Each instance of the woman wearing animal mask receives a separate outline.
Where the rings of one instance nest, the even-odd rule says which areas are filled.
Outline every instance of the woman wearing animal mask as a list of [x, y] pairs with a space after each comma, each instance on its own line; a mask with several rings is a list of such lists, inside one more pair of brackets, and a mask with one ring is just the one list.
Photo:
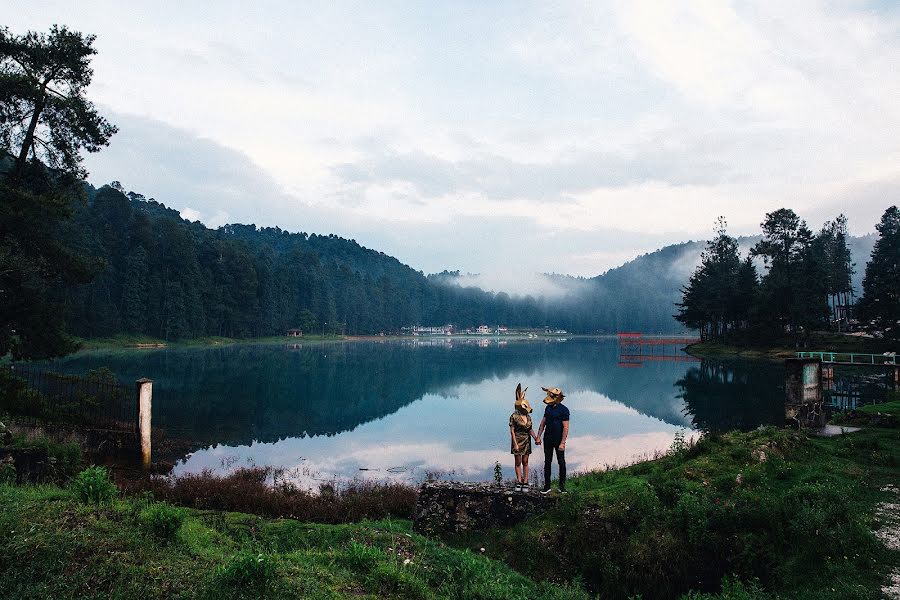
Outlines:
[[511, 440], [511, 452], [515, 457], [516, 491], [523, 491], [527, 489], [528, 485], [529, 470], [528, 465], [531, 452], [531, 440], [534, 439], [537, 445], [541, 443], [533, 429], [533, 424], [530, 415], [532, 409], [525, 397], [525, 391], [519, 383], [516, 389], [515, 412], [509, 417], [509, 424]]

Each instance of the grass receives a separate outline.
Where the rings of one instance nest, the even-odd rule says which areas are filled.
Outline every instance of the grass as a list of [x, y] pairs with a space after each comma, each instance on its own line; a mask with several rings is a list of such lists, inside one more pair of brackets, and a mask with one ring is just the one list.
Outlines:
[[804, 350], [808, 351], [845, 352], [879, 354], [883, 352], [896, 350], [896, 343], [879, 339], [854, 336], [832, 332], [811, 332], [799, 341], [792, 336], [747, 336], [723, 342], [703, 342], [688, 346], [687, 351], [693, 355], [706, 358], [733, 357], [756, 359], [768, 359], [772, 360], [795, 357], [797, 351]]
[[413, 533], [407, 520], [366, 521], [350, 525], [318, 525], [237, 513], [161, 508], [160, 503], [137, 499], [120, 499], [98, 504], [80, 504], [71, 491], [57, 487], [0, 485], [0, 579], [4, 599], [42, 598], [208, 598], [218, 600], [237, 598], [523, 598], [576, 599], [588, 597], [576, 587], [537, 583], [478, 553], [451, 548]]
[[305, 343], [312, 342], [340, 340], [341, 336], [329, 334], [324, 336], [312, 334], [299, 338], [283, 336], [274, 336], [243, 338], [234, 338], [213, 336], [171, 341], [141, 335], [121, 334], [116, 336], [105, 338], [94, 338], [78, 339], [81, 350], [109, 350], [144, 347], [149, 348], [159, 347], [178, 348], [216, 346], [243, 344]]
[[588, 473], [574, 478], [556, 510], [512, 528], [458, 536], [447, 541], [460, 546], [484, 545], [489, 555], [538, 580], [579, 581], [603, 598], [624, 598], [639, 594], [646, 598], [676, 598], [694, 589], [694, 598], [706, 598], [721, 593], [721, 598], [880, 598], [880, 587], [892, 565], [900, 564], [900, 556], [887, 550], [873, 535], [875, 506], [888, 495], [878, 487], [900, 480], [900, 429], [871, 429], [835, 438], [816, 438], [790, 431], [770, 429], [705, 437], [698, 443], [663, 458], [618, 470]]
[[175, 478], [157, 478], [122, 481], [126, 493], [130, 495], [152, 494], [154, 498], [178, 505], [194, 508], [236, 511], [271, 517], [288, 517], [308, 522], [329, 523], [343, 523], [371, 519], [396, 518], [407, 519], [412, 516], [417, 494], [415, 487], [399, 483], [365, 481], [355, 481], [340, 485], [324, 484], [317, 493], [302, 489], [283, 479], [272, 469], [259, 467], [239, 470], [222, 478], [209, 472], [185, 475]]

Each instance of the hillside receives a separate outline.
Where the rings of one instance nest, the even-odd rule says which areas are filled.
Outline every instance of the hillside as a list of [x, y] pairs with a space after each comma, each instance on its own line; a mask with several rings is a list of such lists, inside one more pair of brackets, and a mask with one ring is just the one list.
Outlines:
[[[614, 333], [625, 329], [669, 334], [684, 330], [672, 317], [682, 288], [698, 261], [705, 242], [688, 242], [667, 246], [590, 279], [545, 274], [546, 286], [559, 292], [540, 296], [522, 296], [491, 292], [467, 285], [473, 278], [447, 271], [427, 276], [390, 256], [341, 237], [258, 227], [252, 224], [231, 224], [215, 229], [182, 219], [178, 211], [117, 186], [86, 187], [88, 201], [78, 208], [64, 235], [67, 245], [95, 260], [98, 276], [89, 284], [59, 293], [70, 331], [88, 339], [130, 333], [168, 340], [213, 336], [241, 338], [280, 335], [290, 328], [348, 334], [397, 333], [403, 326], [451, 324], [464, 329], [482, 324], [561, 329], [574, 333]], [[850, 239], [857, 268], [854, 283], [858, 287], [875, 235]], [[748, 248], [759, 238], [741, 238], [741, 248]]]

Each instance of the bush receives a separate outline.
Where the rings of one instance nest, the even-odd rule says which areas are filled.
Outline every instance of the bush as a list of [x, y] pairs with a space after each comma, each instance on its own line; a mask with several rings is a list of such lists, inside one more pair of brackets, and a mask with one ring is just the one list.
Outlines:
[[164, 540], [172, 540], [181, 526], [185, 518], [185, 514], [183, 510], [164, 503], [154, 503], [140, 511], [138, 519], [142, 527], [154, 536]]
[[15, 464], [11, 461], [0, 462], [0, 485], [4, 484], [11, 485], [16, 483], [16, 471]]
[[328, 523], [346, 523], [367, 519], [400, 518], [407, 519], [412, 516], [418, 491], [408, 484], [356, 481], [340, 485], [324, 484], [319, 493], [310, 492], [283, 481], [273, 486], [267, 482], [272, 470], [264, 468], [238, 469], [226, 477], [219, 477], [209, 472], [185, 475], [174, 479], [150, 478], [126, 482], [125, 492], [130, 495], [138, 495], [148, 492], [156, 499], [175, 505], [201, 509], [233, 511], [272, 517], [287, 517], [307, 522]]
[[235, 586], [247, 588], [262, 589], [270, 586], [276, 575], [276, 566], [272, 558], [262, 553], [256, 554], [247, 551], [243, 551], [233, 556], [228, 563], [219, 567], [217, 574], [218, 581], [225, 586]]
[[74, 479], [71, 486], [74, 491], [81, 502], [88, 503], [99, 503], [110, 500], [116, 497], [118, 491], [114, 483], [110, 480], [108, 472], [104, 467], [98, 466], [94, 466], [80, 472]]

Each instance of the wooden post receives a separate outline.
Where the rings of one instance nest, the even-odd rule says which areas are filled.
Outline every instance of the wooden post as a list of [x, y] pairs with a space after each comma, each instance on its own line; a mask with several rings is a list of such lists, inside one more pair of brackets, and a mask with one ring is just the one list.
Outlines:
[[141, 461], [143, 469], [149, 469], [151, 464], [151, 433], [152, 397], [152, 380], [144, 378], [136, 380], [137, 396], [137, 416], [138, 434], [141, 456]]

